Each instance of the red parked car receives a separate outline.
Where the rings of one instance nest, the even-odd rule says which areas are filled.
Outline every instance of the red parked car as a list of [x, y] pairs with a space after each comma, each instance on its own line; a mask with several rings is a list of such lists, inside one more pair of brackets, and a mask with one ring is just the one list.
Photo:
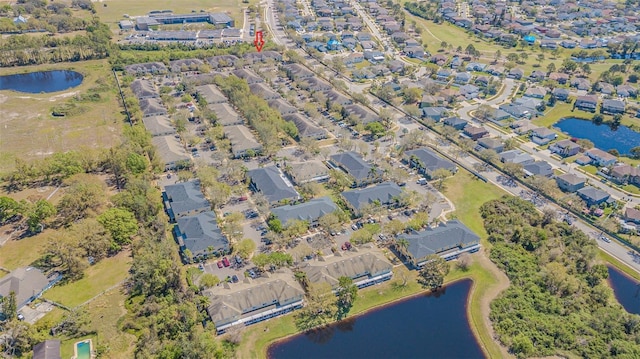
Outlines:
[[248, 199], [248, 197], [246, 196], [242, 196], [237, 199], [240, 201], [247, 201]]
[[222, 262], [224, 266], [225, 267], [229, 267], [230, 265], [230, 263], [228, 259], [226, 258], [228, 257], [224, 257], [222, 261]]
[[223, 266], [223, 265], [222, 261], [218, 261], [217, 264], [218, 268], [222, 268]]

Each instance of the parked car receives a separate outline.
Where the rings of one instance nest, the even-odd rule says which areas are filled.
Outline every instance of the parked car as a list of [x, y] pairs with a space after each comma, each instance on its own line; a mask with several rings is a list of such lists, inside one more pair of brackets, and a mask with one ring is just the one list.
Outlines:
[[237, 283], [239, 280], [237, 276], [238, 275], [233, 275], [232, 278], [233, 283]]
[[223, 263], [222, 261], [218, 261], [217, 264], [218, 268], [223, 268]]
[[222, 262], [224, 266], [225, 267], [229, 267], [230, 265], [230, 263], [227, 257], [224, 257], [222, 260]]
[[351, 249], [351, 244], [350, 242], [346, 242], [341, 246], [342, 250], [347, 250]]
[[248, 197], [246, 196], [242, 196], [237, 199], [240, 201], [247, 201], [248, 199]]

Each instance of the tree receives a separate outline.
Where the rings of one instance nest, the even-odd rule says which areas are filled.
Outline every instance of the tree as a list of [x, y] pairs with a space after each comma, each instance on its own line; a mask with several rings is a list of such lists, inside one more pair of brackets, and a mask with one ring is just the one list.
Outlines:
[[365, 130], [369, 131], [374, 138], [378, 138], [383, 136], [385, 134], [386, 130], [382, 124], [379, 122], [375, 121], [369, 123], [365, 126]]
[[329, 233], [331, 233], [339, 231], [341, 227], [341, 223], [340, 219], [336, 213], [332, 212], [333, 213], [328, 213], [322, 216], [318, 219], [318, 223], [322, 229]]
[[61, 335], [66, 336], [72, 338], [84, 335], [85, 334], [84, 327], [90, 322], [88, 314], [85, 310], [81, 309], [74, 309], [67, 312], [63, 319], [51, 329], [52, 335]]
[[405, 230], [405, 224], [401, 221], [397, 219], [394, 219], [382, 225], [382, 232], [390, 236], [395, 236], [401, 233]]
[[247, 259], [251, 257], [256, 248], [256, 243], [252, 240], [247, 238], [240, 241], [233, 246], [237, 254], [244, 259]]
[[554, 63], [550, 63], [547, 67], [547, 72], [550, 73], [554, 72], [556, 71], [556, 67]]
[[358, 288], [353, 282], [352, 278], [346, 276], [342, 276], [338, 278], [338, 286], [335, 291], [337, 298], [337, 312], [336, 319], [340, 320], [346, 317], [352, 306], [357, 297]]
[[509, 53], [506, 57], [508, 61], [510, 61], [514, 62], [518, 61], [519, 57], [517, 53]]
[[595, 114], [592, 119], [593, 122], [597, 125], [599, 125], [603, 123], [604, 117], [600, 114]]
[[436, 180], [438, 181], [438, 189], [441, 190], [443, 185], [444, 180], [449, 177], [452, 176], [452, 172], [450, 170], [443, 168], [439, 168], [432, 172], [431, 177]]
[[341, 192], [352, 185], [354, 182], [353, 178], [349, 175], [342, 171], [337, 169], [332, 169], [329, 171], [330, 177], [330, 184], [339, 192]]
[[15, 291], [11, 290], [6, 298], [2, 298], [2, 307], [4, 316], [6, 320], [11, 321], [17, 317], [17, 308], [16, 295]]
[[503, 171], [508, 175], [513, 178], [518, 178], [523, 176], [524, 174], [524, 170], [522, 164], [508, 162], [503, 165]]
[[581, 147], [582, 150], [586, 150], [594, 148], [594, 143], [591, 141], [587, 139], [579, 139], [575, 142]]
[[633, 147], [630, 151], [632, 157], [636, 159], [640, 159], [640, 146], [635, 146], [637, 147]]
[[106, 189], [104, 183], [97, 177], [85, 174], [78, 174], [64, 181], [68, 185], [63, 196], [57, 206], [57, 212], [63, 224], [69, 224], [77, 221], [85, 217], [91, 212], [95, 212], [104, 202], [106, 195]]
[[434, 291], [441, 287], [444, 282], [444, 278], [450, 271], [449, 265], [444, 259], [437, 255], [434, 254], [427, 257], [425, 264], [418, 274], [418, 282], [423, 288], [427, 288]]
[[327, 282], [311, 283], [307, 289], [307, 302], [306, 306], [299, 310], [294, 315], [296, 326], [299, 330], [305, 331], [313, 328], [327, 324], [333, 320], [337, 311], [337, 298], [332, 291], [331, 285]]
[[20, 213], [21, 209], [19, 202], [9, 197], [4, 196], [0, 196], [0, 224], [2, 224], [6, 221], [16, 216]]
[[28, 227], [28, 231], [32, 233], [40, 232], [44, 225], [45, 220], [50, 217], [56, 214], [56, 209], [52, 204], [45, 200], [37, 200], [34, 204], [27, 206], [28, 208], [26, 215], [26, 223]]
[[200, 289], [202, 290], [216, 286], [220, 281], [219, 277], [215, 275], [208, 273], [203, 273], [199, 278], [198, 280]]
[[109, 232], [113, 240], [112, 245], [113, 250], [119, 250], [121, 246], [131, 243], [131, 237], [138, 232], [138, 223], [133, 213], [125, 209], [115, 207], [106, 211], [97, 217], [97, 221]]
[[499, 157], [498, 153], [494, 150], [490, 149], [483, 149], [479, 154], [480, 157], [487, 162], [492, 163], [496, 163], [494, 162], [498, 161]]
[[136, 153], [130, 153], [126, 160], [126, 167], [131, 174], [138, 175], [143, 173], [147, 170], [148, 163], [147, 159], [143, 156]]

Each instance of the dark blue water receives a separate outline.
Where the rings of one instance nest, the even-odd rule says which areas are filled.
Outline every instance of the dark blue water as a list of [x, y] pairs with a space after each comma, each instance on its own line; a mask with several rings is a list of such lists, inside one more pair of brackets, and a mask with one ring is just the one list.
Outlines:
[[47, 93], [61, 91], [80, 85], [83, 80], [83, 75], [75, 71], [63, 70], [38, 72], [0, 76], [0, 90], [12, 90], [20, 92], [33, 93]]
[[615, 296], [619, 303], [624, 307], [627, 312], [635, 314], [640, 314], [640, 287], [638, 281], [637, 281], [621, 272], [612, 266], [608, 266], [609, 278], [609, 285], [613, 288]]
[[472, 282], [466, 279], [448, 286], [435, 295], [422, 295], [405, 300], [371, 311], [364, 315], [347, 319], [323, 329], [297, 335], [268, 347], [268, 357], [273, 359], [298, 358], [329, 358], [333, 359], [346, 358], [485, 358], [470, 328], [467, 316], [466, 304]]
[[606, 124], [596, 125], [592, 121], [573, 118], [565, 118], [553, 125], [570, 136], [582, 139], [587, 139], [594, 143], [595, 147], [605, 151], [615, 149], [621, 154], [629, 154], [632, 147], [640, 146], [640, 133], [636, 132], [625, 126], [619, 126], [616, 128], [612, 128]]

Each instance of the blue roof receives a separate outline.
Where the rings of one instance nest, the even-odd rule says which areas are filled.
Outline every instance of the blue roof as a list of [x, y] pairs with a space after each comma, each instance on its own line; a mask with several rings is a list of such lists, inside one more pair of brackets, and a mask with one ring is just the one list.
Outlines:
[[532, 35], [528, 35], [524, 37], [524, 40], [528, 42], [535, 42], [536, 38], [536, 37]]

